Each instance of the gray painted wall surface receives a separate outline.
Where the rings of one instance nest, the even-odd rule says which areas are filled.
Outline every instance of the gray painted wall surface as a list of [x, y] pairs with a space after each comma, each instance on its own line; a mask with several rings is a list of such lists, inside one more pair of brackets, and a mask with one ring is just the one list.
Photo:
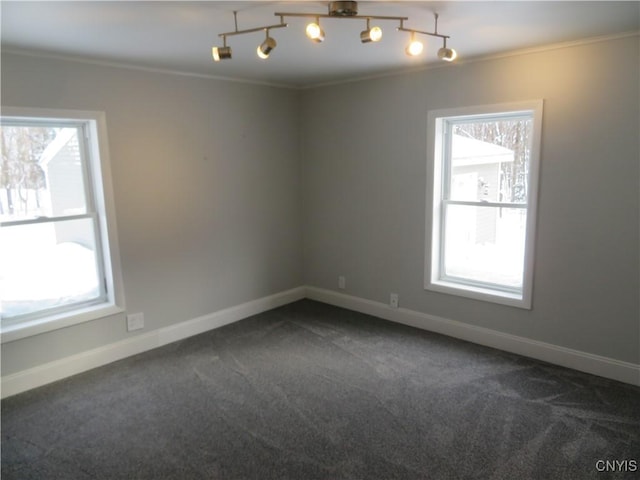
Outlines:
[[[304, 92], [302, 99], [303, 138], [304, 254], [306, 284], [336, 290], [338, 275], [347, 276], [347, 294], [387, 303], [391, 291], [399, 294], [402, 307], [553, 344], [639, 364], [639, 304], [639, 38], [633, 37], [487, 61], [463, 63], [411, 74], [326, 87]], [[531, 312], [423, 290], [426, 196], [431, 197], [431, 179], [426, 177], [426, 132], [428, 110], [534, 99], [545, 99], [533, 306]]]
[[[2, 345], [2, 375], [6, 375], [303, 284], [336, 290], [338, 274], [347, 276], [346, 293], [386, 303], [390, 292], [399, 293], [402, 307], [628, 362], [640, 363], [639, 343], [639, 45], [636, 37], [486, 61], [463, 63], [420, 72], [296, 92], [290, 90], [12, 55], [2, 56], [2, 105], [106, 111], [127, 310], [146, 313], [146, 330], [127, 334], [124, 318], [112, 317]], [[426, 175], [426, 126], [428, 109], [495, 103], [543, 98], [545, 103], [533, 310], [527, 311], [423, 290], [426, 195], [431, 193]]]
[[124, 317], [111, 317], [2, 345], [2, 375], [8, 374], [203, 315], [301, 285], [303, 279], [301, 258], [298, 93], [291, 90], [98, 66], [79, 63], [6, 54], [2, 56], [2, 105], [105, 111], [108, 133], [127, 312], [145, 312], [145, 330], [127, 333]]

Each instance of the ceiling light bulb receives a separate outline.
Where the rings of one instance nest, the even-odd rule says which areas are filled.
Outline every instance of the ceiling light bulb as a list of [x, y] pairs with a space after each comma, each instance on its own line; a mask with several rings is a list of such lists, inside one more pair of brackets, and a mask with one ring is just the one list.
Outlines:
[[410, 43], [405, 50], [408, 56], [416, 56], [423, 52], [423, 45], [420, 41], [413, 39], [412, 39]]
[[457, 52], [453, 49], [452, 49], [444, 47], [438, 50], [438, 58], [442, 59], [442, 60], [450, 62], [456, 59], [457, 57]]
[[360, 37], [362, 43], [375, 42], [379, 41], [382, 37], [382, 31], [380, 27], [375, 26], [370, 29], [365, 30], [361, 32]]
[[318, 23], [314, 23], [312, 22], [307, 25], [306, 29], [306, 33], [307, 37], [315, 42], [319, 43], [324, 41], [325, 35], [324, 31], [320, 27]]
[[382, 31], [380, 27], [376, 26], [375, 26], [371, 28], [370, 33], [370, 37], [372, 42], [376, 42], [382, 39]]
[[270, 53], [276, 46], [276, 42], [272, 37], [267, 37], [263, 43], [257, 47], [257, 54], [260, 58], [264, 59], [268, 58]]
[[217, 62], [224, 59], [230, 59], [232, 58], [232, 54], [231, 47], [225, 46], [223, 47], [212, 47], [212, 55], [215, 62]]

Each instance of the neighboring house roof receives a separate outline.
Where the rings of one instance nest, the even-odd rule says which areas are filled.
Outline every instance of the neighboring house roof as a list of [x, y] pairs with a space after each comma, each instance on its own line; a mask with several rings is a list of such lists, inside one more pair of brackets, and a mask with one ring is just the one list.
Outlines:
[[46, 168], [49, 164], [67, 144], [76, 133], [76, 128], [63, 128], [58, 133], [53, 141], [47, 145], [40, 158], [39, 164], [45, 168]]
[[452, 157], [454, 167], [477, 165], [505, 163], [514, 161], [514, 152], [507, 148], [487, 142], [455, 134], [454, 133]]

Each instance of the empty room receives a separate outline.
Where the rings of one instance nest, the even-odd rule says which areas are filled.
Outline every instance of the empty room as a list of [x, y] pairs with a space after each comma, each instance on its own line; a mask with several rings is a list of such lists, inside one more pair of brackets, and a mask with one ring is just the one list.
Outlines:
[[2, 479], [617, 479], [638, 478], [640, 468], [640, 2], [323, 1], [1, 1], [1, 67], [0, 262]]

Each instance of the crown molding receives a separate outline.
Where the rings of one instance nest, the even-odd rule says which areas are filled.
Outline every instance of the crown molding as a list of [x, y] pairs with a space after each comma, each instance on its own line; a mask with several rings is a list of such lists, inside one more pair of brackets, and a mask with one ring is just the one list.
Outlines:
[[443, 64], [442, 62], [432, 63], [423, 66], [383, 72], [306, 85], [297, 85], [262, 81], [243, 78], [204, 74], [186, 71], [136, 65], [124, 62], [102, 60], [63, 54], [9, 47], [2, 49], [2, 54], [9, 54], [59, 60], [99, 66], [186, 77], [262, 86], [296, 90], [308, 90], [364, 81], [422, 72], [436, 69], [447, 68], [479, 62], [492, 61], [507, 58], [542, 53], [555, 50], [573, 48], [591, 44], [617, 40], [636, 36], [640, 36], [640, 29], [616, 34], [591, 37], [571, 41], [561, 42], [485, 55], [458, 58], [454, 63]]
[[314, 84], [299, 87], [300, 90], [307, 90], [363, 81], [372, 80], [415, 73], [444, 68], [452, 68], [456, 66], [520, 56], [542, 53], [555, 50], [573, 48], [596, 43], [599, 43], [638, 36], [640, 37], [640, 30], [632, 31], [594, 37], [589, 37], [582, 39], [570, 41], [553, 43], [534, 47], [525, 48], [490, 54], [458, 58], [455, 62], [449, 63], [436, 62], [418, 67], [409, 68], [350, 78], [345, 79]]
[[294, 85], [224, 76], [197, 73], [187, 71], [137, 65], [125, 62], [95, 59], [82, 56], [68, 55], [60, 53], [45, 52], [37, 50], [24, 49], [15, 47], [2, 47], [1, 54], [11, 54], [15, 55], [72, 62], [104, 67], [123, 69], [159, 74], [172, 75], [209, 80], [214, 80], [287, 89], [299, 89], [300, 87]]

